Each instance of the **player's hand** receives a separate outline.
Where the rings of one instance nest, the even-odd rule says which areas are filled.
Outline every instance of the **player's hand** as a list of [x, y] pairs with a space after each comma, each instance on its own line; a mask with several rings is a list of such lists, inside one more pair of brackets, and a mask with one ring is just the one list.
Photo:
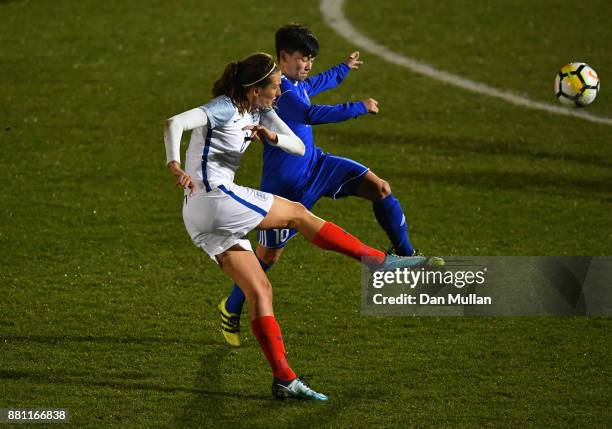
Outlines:
[[251, 135], [249, 138], [252, 140], [257, 140], [261, 142], [267, 141], [274, 143], [278, 141], [278, 137], [276, 133], [269, 130], [262, 125], [248, 125], [243, 128], [243, 130], [251, 130]]
[[369, 113], [373, 114], [377, 114], [379, 112], [378, 103], [377, 101], [371, 98], [369, 98], [363, 101], [363, 102], [368, 112]]
[[350, 68], [351, 69], [358, 69], [360, 65], [364, 62], [359, 60], [360, 55], [359, 51], [353, 51], [349, 56], [345, 62]]
[[189, 197], [191, 196], [196, 189], [195, 183], [194, 183], [192, 178], [182, 170], [179, 163], [175, 161], [170, 162], [168, 165], [171, 173], [177, 178], [176, 182], [176, 186], [178, 186], [184, 189], [190, 189]]

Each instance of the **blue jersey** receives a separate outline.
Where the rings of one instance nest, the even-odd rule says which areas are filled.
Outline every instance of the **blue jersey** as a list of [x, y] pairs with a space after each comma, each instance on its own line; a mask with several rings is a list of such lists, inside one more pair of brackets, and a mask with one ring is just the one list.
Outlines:
[[342, 63], [324, 72], [302, 81], [295, 81], [283, 76], [281, 82], [281, 95], [277, 100], [277, 114], [304, 143], [306, 150], [304, 156], [290, 155], [270, 145], [264, 145], [263, 168], [261, 183], [261, 190], [285, 197], [294, 200], [299, 200], [304, 189], [308, 184], [322, 155], [322, 150], [314, 144], [312, 125], [339, 122], [368, 113], [363, 102], [350, 102], [334, 105], [311, 105], [310, 98], [323, 91], [334, 88], [342, 82], [350, 70], [348, 65]]

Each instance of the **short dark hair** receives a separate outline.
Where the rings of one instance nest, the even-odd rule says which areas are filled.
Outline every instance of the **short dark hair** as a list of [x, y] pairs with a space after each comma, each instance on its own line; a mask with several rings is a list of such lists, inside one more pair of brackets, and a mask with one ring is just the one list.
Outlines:
[[277, 58], [280, 58], [280, 51], [283, 50], [290, 54], [298, 51], [309, 57], [316, 57], [319, 52], [319, 45], [318, 41], [312, 32], [306, 27], [299, 24], [292, 23], [284, 26], [277, 30], [275, 37], [276, 52]]

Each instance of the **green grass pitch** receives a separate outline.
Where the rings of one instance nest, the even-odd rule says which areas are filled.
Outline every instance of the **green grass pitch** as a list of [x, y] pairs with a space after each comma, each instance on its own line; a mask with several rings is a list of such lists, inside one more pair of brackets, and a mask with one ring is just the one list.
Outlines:
[[[321, 252], [300, 238], [292, 241], [280, 264], [271, 271], [277, 316], [283, 329], [290, 364], [332, 399], [327, 403], [274, 402], [269, 393], [270, 371], [245, 322], [243, 348], [230, 351], [219, 334], [216, 305], [231, 286], [219, 269], [188, 241], [180, 215], [181, 194], [164, 168], [163, 119], [208, 101], [212, 83], [227, 62], [260, 50], [273, 52], [273, 31], [282, 24], [295, 20], [311, 26], [323, 46], [315, 65], [315, 73], [341, 61], [355, 48], [324, 25], [317, 2], [258, 1], [14, 1], [0, 1], [0, 193], [0, 407], [68, 408], [74, 426], [183, 427], [611, 427], [612, 325], [606, 318], [374, 318], [359, 315], [359, 267], [338, 255]], [[429, 255], [609, 255], [612, 242], [612, 127], [515, 106], [422, 77], [362, 50], [365, 65], [336, 90], [316, 97], [316, 103], [331, 103], [375, 97], [380, 103], [380, 115], [316, 128], [316, 142], [326, 150], [361, 161], [390, 182], [410, 218], [412, 242]], [[609, 24], [612, 8], [607, 1], [564, 2], [556, 1], [445, 2], [349, 0], [344, 12], [358, 30], [391, 49], [456, 74], [544, 102], [556, 103], [551, 88], [556, 71], [568, 61], [586, 61], [599, 72], [603, 90], [588, 112], [612, 118], [612, 28]], [[314, 211], [378, 247], [387, 244], [366, 202], [355, 199], [319, 202]], [[236, 182], [257, 187], [261, 164], [261, 148], [253, 146], [246, 156]]]

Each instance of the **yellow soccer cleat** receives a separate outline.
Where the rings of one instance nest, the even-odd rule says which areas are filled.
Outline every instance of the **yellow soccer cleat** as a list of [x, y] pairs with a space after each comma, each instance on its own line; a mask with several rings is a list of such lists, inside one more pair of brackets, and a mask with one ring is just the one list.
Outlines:
[[227, 297], [220, 302], [218, 307], [221, 319], [221, 331], [227, 343], [231, 346], [236, 347], [240, 347], [241, 343], [240, 338], [240, 317], [236, 314], [228, 312], [226, 308]]

